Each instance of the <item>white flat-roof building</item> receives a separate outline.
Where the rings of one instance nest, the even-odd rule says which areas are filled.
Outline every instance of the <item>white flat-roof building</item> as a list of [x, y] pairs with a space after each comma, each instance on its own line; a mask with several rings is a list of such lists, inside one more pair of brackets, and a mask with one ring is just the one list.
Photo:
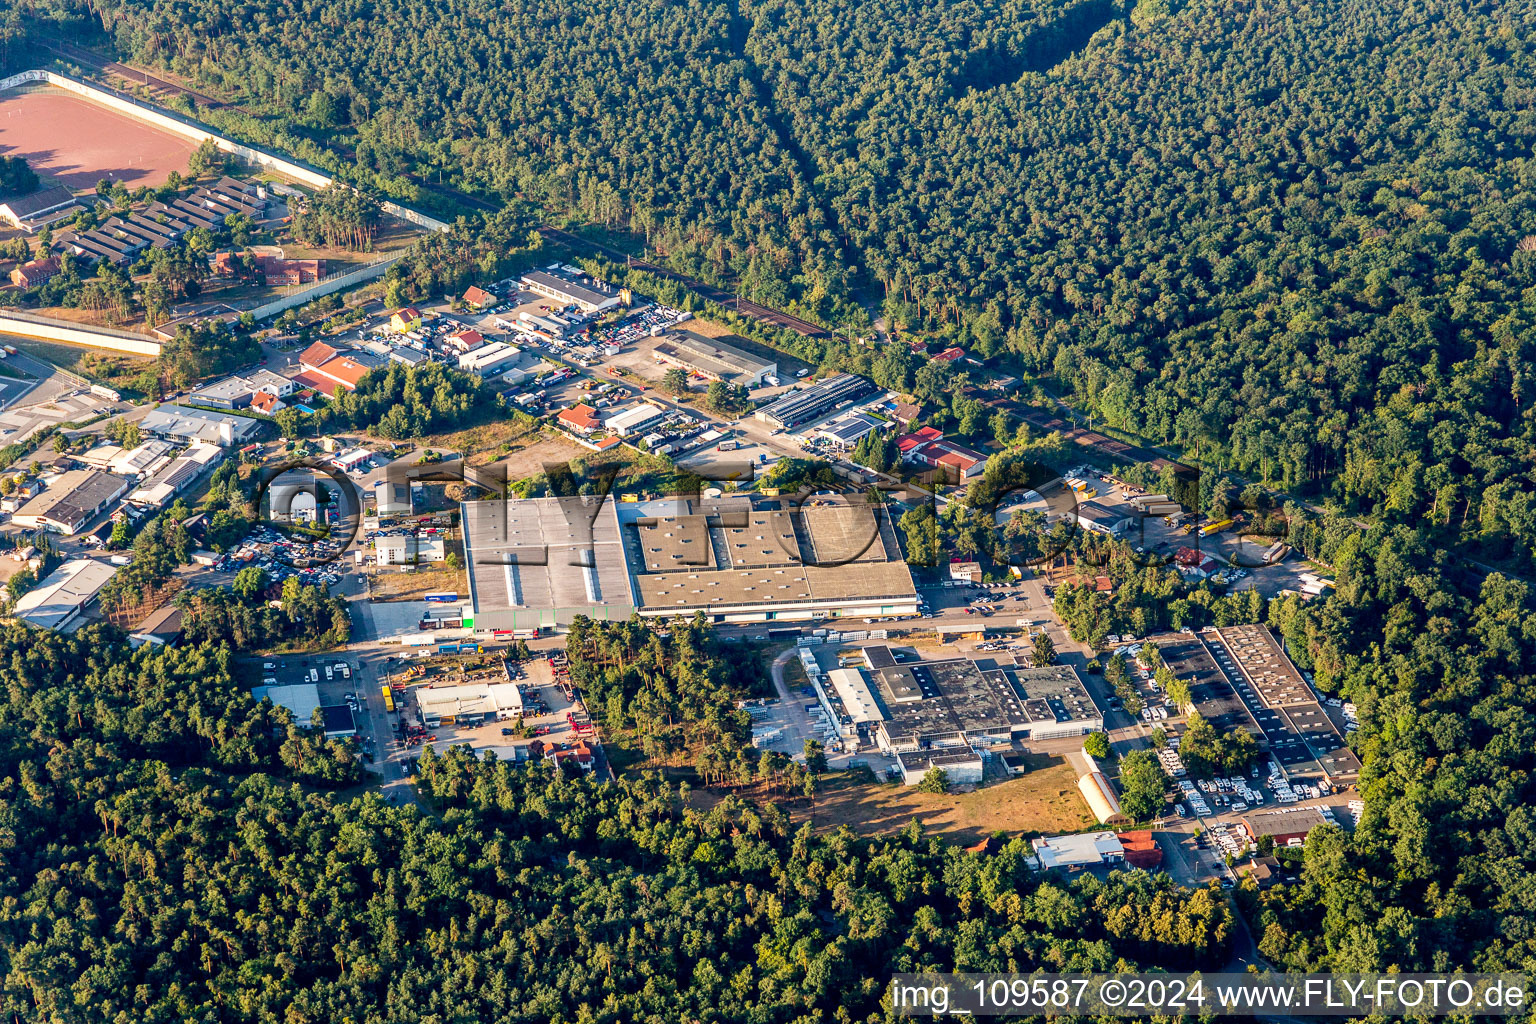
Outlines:
[[245, 417], [168, 404], [152, 410], [141, 419], [140, 426], [142, 430], [153, 435], [187, 441], [199, 440], [228, 446], [245, 442], [261, 428], [261, 421]]
[[269, 699], [274, 705], [287, 708], [292, 715], [296, 725], [306, 728], [311, 727], [313, 714], [321, 706], [317, 684], [307, 683], [255, 687], [251, 693], [256, 700]]
[[417, 688], [413, 691], [424, 722], [454, 719], [512, 720], [521, 716], [523, 707], [522, 694], [515, 683], [473, 683], [449, 686]]
[[906, 786], [918, 785], [932, 768], [942, 768], [950, 785], [978, 785], [983, 781], [984, 764], [979, 754], [967, 746], [898, 753], [897, 757], [899, 770]]
[[647, 403], [642, 402], [606, 417], [602, 424], [606, 429], [622, 436], [627, 436], [641, 430], [665, 416], [665, 411]]
[[855, 725], [884, 720], [885, 716], [868, 682], [860, 670], [841, 668], [827, 672], [827, 678], [841, 701], [845, 712]]
[[1069, 870], [1124, 862], [1124, 846], [1114, 831], [1101, 831], [1092, 833], [1038, 838], [1032, 842], [1037, 862], [1041, 871], [1056, 868]]
[[379, 537], [375, 539], [376, 558], [377, 564], [383, 566], [440, 562], [446, 560], [446, 546], [439, 538], [407, 535]]
[[494, 342], [458, 356], [458, 364], [460, 369], [484, 376], [492, 376], [511, 368], [521, 359], [521, 348], [502, 342]]
[[78, 617], [117, 571], [115, 565], [91, 559], [76, 559], [64, 563], [33, 589], [19, 598], [12, 612], [17, 618], [34, 627], [68, 631], [78, 624]]

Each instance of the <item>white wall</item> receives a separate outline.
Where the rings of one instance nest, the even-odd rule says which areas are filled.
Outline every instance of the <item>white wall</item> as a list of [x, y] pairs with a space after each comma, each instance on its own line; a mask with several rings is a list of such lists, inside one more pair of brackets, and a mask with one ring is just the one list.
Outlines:
[[56, 341], [107, 349], [142, 356], [157, 357], [161, 351], [161, 343], [151, 337], [101, 329], [94, 329], [64, 321], [57, 321], [35, 316], [0, 311], [0, 332], [38, 340]]
[[[332, 183], [335, 178], [325, 173], [216, 134], [205, 127], [112, 90], [49, 71], [31, 70], [0, 80], [0, 92], [27, 83], [44, 82], [117, 110], [134, 118], [195, 142], [213, 139], [220, 149], [256, 166], [276, 172], [295, 181], [317, 188], [322, 188]], [[384, 212], [430, 230], [447, 231], [449, 224], [391, 202], [381, 204]]]
[[292, 308], [300, 306], [314, 299], [347, 287], [380, 277], [399, 259], [401, 254], [398, 253], [344, 274], [329, 277], [306, 288], [280, 297], [251, 311], [255, 320], [262, 320]]

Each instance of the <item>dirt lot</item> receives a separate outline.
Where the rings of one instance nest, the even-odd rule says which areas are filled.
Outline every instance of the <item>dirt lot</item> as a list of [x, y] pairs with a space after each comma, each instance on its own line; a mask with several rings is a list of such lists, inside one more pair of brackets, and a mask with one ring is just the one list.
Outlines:
[[185, 174], [194, 145], [188, 140], [149, 126], [94, 103], [51, 88], [9, 93], [0, 98], [0, 154], [25, 156], [35, 171], [76, 189], [91, 188], [103, 177], [123, 182], [129, 187], [162, 185], [172, 170]]
[[[382, 567], [373, 578], [371, 590], [372, 599], [376, 601], [401, 601], [418, 600], [428, 593], [442, 591], [468, 592], [466, 575], [463, 569], [449, 569], [442, 563], [436, 563], [430, 567], [418, 567], [415, 572], [402, 572], [398, 566]], [[450, 543], [449, 548], [463, 558], [462, 545], [456, 541]]]
[[[1078, 790], [1076, 772], [1064, 759], [1047, 755], [1030, 755], [1031, 770], [1026, 775], [966, 793], [938, 795], [895, 784], [851, 785], [847, 775], [829, 777], [826, 791], [817, 798], [813, 821], [818, 828], [834, 829], [844, 824], [865, 836], [897, 831], [916, 817], [930, 833], [941, 833], [964, 843], [974, 843], [997, 831], [1031, 834], [1075, 831], [1095, 824]], [[809, 808], [795, 814], [803, 821]]]
[[526, 447], [512, 453], [501, 460], [506, 465], [506, 480], [514, 481], [544, 473], [544, 463], [560, 463], [584, 456], [590, 457], [593, 453], [570, 441], [554, 436], [544, 435]]
[[[464, 453], [469, 465], [481, 466], [504, 458], [510, 460], [513, 469], [521, 469], [524, 461], [536, 468], [541, 459], [551, 461], [572, 457], [586, 450], [570, 442], [544, 434], [539, 426], [520, 425], [509, 419], [497, 419], [465, 430], [423, 438], [419, 443], [422, 448]], [[509, 478], [517, 479], [540, 470], [513, 473]], [[509, 455], [502, 452], [503, 445], [511, 445], [513, 450]]]

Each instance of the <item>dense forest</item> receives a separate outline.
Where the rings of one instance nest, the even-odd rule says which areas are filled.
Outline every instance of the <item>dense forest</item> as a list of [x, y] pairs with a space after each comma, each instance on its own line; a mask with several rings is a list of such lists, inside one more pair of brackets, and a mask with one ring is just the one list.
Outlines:
[[357, 778], [352, 746], [314, 741], [236, 683], [229, 646], [130, 651], [119, 633], [93, 626], [72, 637], [0, 627], [0, 856], [0, 1014], [17, 1020], [78, 1021], [685, 1021], [877, 1020], [888, 974], [927, 965], [985, 970], [1108, 969], [1136, 960], [1208, 967], [1223, 962], [1234, 920], [1218, 889], [1189, 891], [1142, 872], [1068, 882], [1029, 871], [1017, 839], [989, 858], [967, 854], [912, 827], [878, 842], [792, 829], [781, 810], [726, 799], [706, 813], [688, 808], [680, 792], [650, 776], [608, 785], [540, 761], [528, 766], [472, 758], [461, 749], [422, 758], [420, 783], [431, 813], [325, 789]]
[[834, 321], [854, 316], [855, 293], [910, 329], [954, 341], [1054, 387], [1108, 426], [1197, 452], [1204, 462], [1412, 521], [1424, 518], [1491, 557], [1533, 558], [1536, 536], [1528, 483], [1536, 239], [1531, 143], [1536, 139], [1536, 69], [1530, 0], [1493, 7], [1469, 2], [1200, 0], [1183, 4], [978, 0], [967, 2], [780, 0], [640, 4], [615, 25], [610, 8], [584, 0], [536, 5], [461, 1], [430, 11], [411, 0], [338, 4], [301, 0], [115, 0], [88, 8], [124, 54], [186, 74], [248, 108], [249, 129], [354, 154], [336, 165], [365, 180], [408, 173], [542, 206], [552, 215], [635, 232], [680, 268]]
[[[1286, 969], [1530, 969], [1536, 962], [1536, 783], [1536, 600], [1527, 581], [1474, 563], [1536, 564], [1532, 402], [1536, 300], [1536, 2], [1037, 0], [645, 0], [622, 11], [591, 1], [54, 0], [83, 39], [99, 28], [122, 55], [176, 72], [240, 106], [202, 114], [243, 137], [290, 151], [382, 193], [416, 201], [436, 181], [514, 203], [487, 248], [463, 225], [391, 274], [394, 297], [415, 297], [534, 249], [532, 214], [622, 233], [679, 269], [830, 323], [864, 330], [872, 315], [1020, 377], [1022, 399], [1062, 398], [1109, 428], [1192, 453], [1204, 464], [1320, 499], [1322, 512], [1285, 506], [1294, 546], [1337, 570], [1337, 592], [1313, 603], [1222, 597], [1115, 551], [1079, 550], [1117, 589], [1063, 586], [1061, 611], [1081, 638], [1192, 622], [1268, 620], [1322, 687], [1358, 704], [1366, 811], [1358, 831], [1314, 834], [1298, 885], [1242, 895], [1264, 957]], [[137, 716], [112, 704], [125, 685], [150, 686], [214, 649], [155, 656], [61, 637], [28, 646], [6, 638], [4, 868], [19, 899], [0, 910], [7, 1006], [18, 1018], [289, 1019], [864, 1019], [878, 1014], [872, 980], [902, 964], [1108, 966], [1119, 956], [1183, 966], [1220, 962], [1229, 925], [1221, 899], [1132, 874], [1067, 886], [1023, 873], [1017, 846], [975, 859], [911, 831], [875, 842], [791, 832], [776, 809], [725, 801], [703, 815], [655, 779], [608, 785], [451, 754], [423, 759], [422, 782], [440, 818], [288, 786], [299, 764], [258, 741], [248, 702], [207, 698], [185, 715]], [[658, 754], [733, 740], [724, 698], [740, 690], [699, 636], [631, 636], [621, 623], [584, 636], [584, 680], [616, 727], [648, 733]], [[967, 375], [895, 344], [873, 349], [826, 337], [793, 341], [797, 356], [858, 371], [922, 400], [928, 421], [1047, 460], [1059, 452], [966, 392]], [[402, 431], [455, 425], [476, 410], [392, 368], [337, 415]], [[974, 514], [960, 508], [910, 524], [924, 549], [988, 544]], [[199, 661], [197, 682], [175, 694], [205, 696], [223, 677]], [[1022, 520], [1008, 540], [1035, 543]]]

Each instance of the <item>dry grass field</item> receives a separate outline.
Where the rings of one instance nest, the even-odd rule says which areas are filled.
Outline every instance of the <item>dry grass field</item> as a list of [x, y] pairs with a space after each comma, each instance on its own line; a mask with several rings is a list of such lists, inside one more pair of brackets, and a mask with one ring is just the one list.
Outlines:
[[864, 836], [898, 831], [915, 818], [929, 831], [970, 845], [999, 830], [1013, 835], [1079, 831], [1095, 823], [1078, 789], [1076, 772], [1063, 758], [1035, 754], [1029, 758], [1031, 770], [1025, 775], [969, 792], [939, 795], [896, 784], [852, 784], [842, 776], [829, 777], [826, 790], [818, 796], [813, 817], [808, 806], [795, 809], [796, 820], [811, 818], [817, 828], [832, 829], [845, 825]]

